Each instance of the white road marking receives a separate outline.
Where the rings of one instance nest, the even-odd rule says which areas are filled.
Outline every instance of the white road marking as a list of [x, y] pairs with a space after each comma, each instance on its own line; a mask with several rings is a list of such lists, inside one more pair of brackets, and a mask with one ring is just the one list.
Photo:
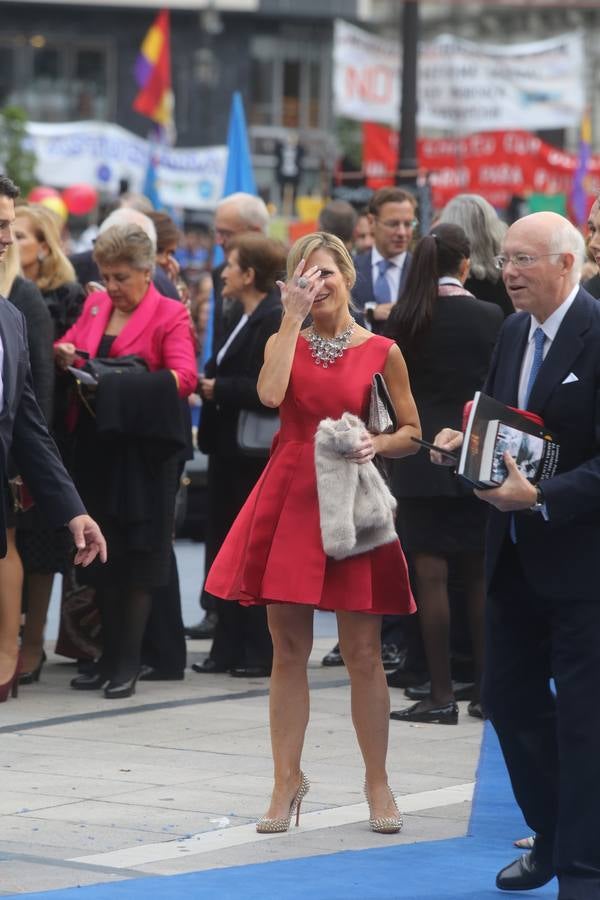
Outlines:
[[[133, 868], [160, 861], [177, 859], [271, 839], [276, 837], [281, 839], [281, 834], [260, 835], [255, 831], [255, 823], [217, 829], [196, 834], [184, 839], [156, 843], [97, 854], [73, 858], [68, 861], [117, 868]], [[474, 783], [468, 783], [398, 797], [399, 806], [403, 813], [412, 813], [472, 801]], [[335, 827], [368, 820], [367, 804], [363, 803], [315, 811], [301, 815], [300, 826], [303, 832]]]

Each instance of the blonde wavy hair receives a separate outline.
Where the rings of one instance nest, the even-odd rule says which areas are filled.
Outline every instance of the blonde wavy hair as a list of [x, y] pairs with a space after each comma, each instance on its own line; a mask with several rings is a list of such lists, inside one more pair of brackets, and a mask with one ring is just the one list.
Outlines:
[[22, 274], [21, 269], [19, 252], [15, 242], [7, 247], [4, 257], [0, 263], [0, 297], [8, 298], [13, 286], [16, 277]]
[[38, 275], [34, 280], [38, 288], [43, 292], [53, 290], [68, 282], [76, 281], [76, 276], [73, 267], [63, 250], [61, 244], [59, 219], [52, 211], [39, 204], [24, 205], [18, 206], [15, 210], [16, 216], [15, 225], [20, 218], [26, 218], [38, 241], [46, 243], [49, 252], [40, 263], [40, 267]]
[[301, 259], [307, 260], [312, 253], [318, 250], [323, 250], [331, 255], [347, 284], [350, 290], [356, 282], [356, 272], [352, 258], [344, 243], [336, 236], [327, 232], [316, 232], [300, 237], [292, 246], [287, 257], [287, 277], [291, 279]]

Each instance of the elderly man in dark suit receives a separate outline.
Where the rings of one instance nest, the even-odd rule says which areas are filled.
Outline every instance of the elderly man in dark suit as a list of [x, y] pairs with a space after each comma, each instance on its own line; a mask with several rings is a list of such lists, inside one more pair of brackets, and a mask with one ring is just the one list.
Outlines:
[[352, 299], [364, 313], [374, 332], [381, 332], [394, 304], [401, 296], [411, 260], [410, 247], [417, 222], [415, 214], [416, 201], [413, 195], [397, 187], [387, 187], [376, 191], [368, 204], [369, 220], [373, 233], [374, 245], [368, 250], [356, 256], [355, 265], [357, 274], [356, 283], [352, 291]]
[[[6, 555], [6, 509], [11, 501], [7, 495], [7, 481], [12, 460], [47, 520], [57, 527], [67, 524], [73, 536], [77, 549], [75, 564], [88, 565], [98, 554], [104, 562], [106, 558], [106, 544], [98, 526], [86, 513], [81, 500], [62, 463], [34, 395], [29, 360], [26, 330], [22, 314], [4, 298], [0, 299], [0, 556]], [[17, 646], [20, 609], [11, 609], [7, 597], [0, 597], [0, 700], [5, 699], [11, 687], [15, 688], [18, 677]], [[14, 201], [20, 192], [8, 177], [0, 174], [0, 262], [13, 241], [12, 228], [15, 218]]]
[[[483, 702], [500, 739], [516, 799], [536, 836], [534, 848], [499, 872], [496, 883], [501, 890], [527, 890], [541, 886], [557, 874], [560, 900], [600, 900], [600, 780], [597, 773], [600, 756], [600, 605], [597, 594], [600, 577], [600, 305], [578, 283], [584, 256], [583, 239], [567, 220], [553, 213], [537, 213], [518, 220], [508, 230], [498, 262], [509, 294], [518, 312], [503, 324], [484, 391], [500, 401], [538, 413], [561, 444], [557, 474], [534, 486], [520, 474], [509, 454], [505, 455], [509, 476], [499, 488], [477, 493], [491, 508], [486, 550], [488, 594], [486, 657]], [[443, 447], [455, 450], [462, 442], [462, 434], [445, 428], [434, 440]]]

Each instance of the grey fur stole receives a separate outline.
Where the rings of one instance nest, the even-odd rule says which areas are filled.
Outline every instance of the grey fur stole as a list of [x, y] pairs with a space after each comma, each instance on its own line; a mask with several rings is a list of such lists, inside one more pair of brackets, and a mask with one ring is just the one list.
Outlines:
[[325, 553], [335, 559], [341, 559], [366, 552], [384, 544], [394, 542], [397, 537], [394, 525], [396, 501], [373, 462], [360, 465], [345, 458], [344, 454], [356, 447], [365, 428], [364, 423], [355, 415], [345, 412], [339, 420], [327, 418], [320, 422], [315, 437], [315, 461], [322, 541]]

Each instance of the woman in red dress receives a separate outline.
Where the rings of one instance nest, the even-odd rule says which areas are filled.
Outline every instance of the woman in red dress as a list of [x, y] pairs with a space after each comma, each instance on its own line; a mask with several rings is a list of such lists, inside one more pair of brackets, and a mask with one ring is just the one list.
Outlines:
[[[420, 436], [419, 420], [402, 354], [393, 341], [373, 334], [355, 323], [350, 312], [350, 290], [356, 278], [351, 257], [341, 241], [328, 233], [317, 233], [300, 238], [289, 251], [287, 284], [280, 283], [284, 313], [280, 330], [268, 340], [257, 390], [263, 405], [280, 410], [281, 426], [269, 463], [238, 516], [209, 573], [206, 589], [217, 596], [246, 603], [266, 603], [274, 651], [270, 696], [270, 716], [274, 769], [274, 787], [269, 808], [256, 827], [259, 832], [286, 831], [309, 786], [299, 764], [310, 707], [306, 668], [313, 641], [313, 609], [336, 611], [341, 651], [350, 676], [353, 721], [366, 769], [365, 786], [373, 831], [397, 832], [403, 824], [387, 782], [386, 763], [389, 711], [389, 698], [380, 652], [381, 615], [415, 611], [404, 556], [398, 540], [338, 561], [326, 556], [322, 546], [314, 455], [314, 438], [320, 420], [350, 412], [366, 420], [373, 373], [383, 372], [401, 426], [394, 434], [370, 435], [365, 428], [360, 445], [350, 457], [358, 466], [370, 462], [376, 454], [389, 457], [409, 456], [419, 448], [410, 438]], [[314, 323], [304, 331], [301, 326], [309, 313]]]

